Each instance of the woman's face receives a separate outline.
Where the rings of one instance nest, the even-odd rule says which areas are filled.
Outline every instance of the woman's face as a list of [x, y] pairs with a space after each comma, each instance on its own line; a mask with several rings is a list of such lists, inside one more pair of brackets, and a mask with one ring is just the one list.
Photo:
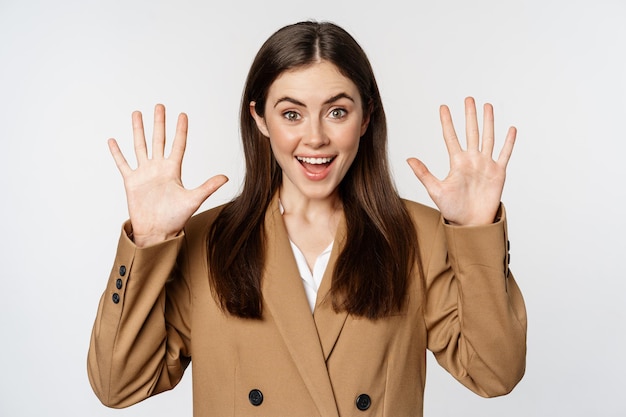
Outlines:
[[343, 179], [357, 154], [360, 138], [366, 131], [369, 120], [364, 114], [360, 95], [355, 84], [339, 72], [335, 65], [324, 61], [309, 66], [282, 73], [272, 84], [269, 89], [263, 118], [256, 113], [254, 102], [250, 103], [250, 111], [263, 135], [269, 138], [274, 155], [283, 172], [283, 182], [281, 190], [281, 198], [324, 199], [334, 197], [338, 186]]

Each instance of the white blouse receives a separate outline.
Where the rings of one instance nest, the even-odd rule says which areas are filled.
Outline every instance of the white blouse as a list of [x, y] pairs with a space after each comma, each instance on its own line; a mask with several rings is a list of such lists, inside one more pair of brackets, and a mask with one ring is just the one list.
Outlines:
[[305, 291], [312, 313], [314, 310], [318, 291], [323, 275], [328, 265], [334, 241], [317, 257], [312, 272], [309, 268], [304, 255], [294, 242], [290, 240], [291, 247], [295, 257], [301, 278], [303, 281]]

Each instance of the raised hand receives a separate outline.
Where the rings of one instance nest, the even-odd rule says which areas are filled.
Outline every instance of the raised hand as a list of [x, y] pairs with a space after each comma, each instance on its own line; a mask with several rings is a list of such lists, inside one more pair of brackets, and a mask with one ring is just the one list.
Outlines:
[[109, 139], [108, 143], [110, 151], [123, 178], [135, 245], [141, 247], [151, 245], [175, 236], [182, 230], [185, 224], [207, 198], [228, 180], [224, 175], [214, 176], [195, 189], [189, 190], [184, 188], [181, 179], [181, 167], [186, 145], [188, 122], [187, 116], [183, 113], [179, 115], [171, 153], [167, 158], [164, 154], [165, 142], [165, 107], [159, 104], [155, 108], [151, 159], [148, 155], [141, 112], [135, 111], [132, 115], [134, 146], [137, 162], [137, 168], [133, 170], [123, 155], [115, 139]]
[[465, 101], [466, 135], [467, 146], [465, 150], [462, 149], [456, 134], [448, 107], [444, 105], [440, 107], [440, 116], [444, 138], [450, 160], [450, 171], [443, 181], [436, 179], [421, 160], [412, 157], [407, 160], [416, 176], [420, 180], [446, 220], [455, 225], [485, 225], [493, 222], [499, 206], [506, 175], [506, 168], [512, 152], [516, 136], [516, 130], [513, 126], [509, 128], [505, 141], [497, 160], [493, 161], [494, 137], [494, 121], [493, 108], [490, 103], [484, 105], [482, 144], [481, 143], [474, 99], [468, 96]]

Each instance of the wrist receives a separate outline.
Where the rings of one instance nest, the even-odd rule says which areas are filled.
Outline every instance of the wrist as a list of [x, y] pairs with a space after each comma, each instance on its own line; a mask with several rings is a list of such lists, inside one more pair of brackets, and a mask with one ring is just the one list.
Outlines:
[[161, 232], [143, 233], [138, 233], [133, 229], [132, 224], [129, 224], [125, 229], [127, 235], [130, 240], [134, 243], [136, 247], [141, 248], [152, 246], [161, 243], [170, 239], [174, 238], [180, 234], [180, 232], [172, 233]]

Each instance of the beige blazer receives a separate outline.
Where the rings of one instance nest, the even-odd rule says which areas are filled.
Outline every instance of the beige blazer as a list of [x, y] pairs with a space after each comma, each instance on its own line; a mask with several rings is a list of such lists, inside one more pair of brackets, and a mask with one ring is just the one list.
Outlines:
[[264, 316], [262, 320], [246, 320], [227, 315], [218, 308], [209, 288], [206, 247], [207, 233], [220, 208], [194, 216], [180, 236], [153, 247], [137, 249], [124, 231], [121, 236], [115, 261], [97, 313], [88, 356], [88, 375], [97, 397], [108, 407], [125, 407], [175, 386], [192, 359], [194, 416], [298, 416], [307, 417], [386, 416], [391, 417], [422, 416], [427, 348], [434, 353], [439, 363], [464, 385], [481, 396], [506, 395], [520, 380], [525, 370], [526, 336], [526, 316], [523, 298], [507, 266], [508, 244], [504, 208], [497, 223], [479, 227], [457, 227], [446, 225], [436, 210], [411, 202], [405, 202], [417, 229], [424, 279], [417, 274], [411, 279], [407, 307], [399, 314], [375, 321], [334, 312], [325, 296], [330, 289], [331, 272], [345, 237], [345, 222], [339, 228], [327, 270], [320, 287], [314, 313], [310, 310], [276, 198], [266, 213], [267, 253], [262, 286]]

